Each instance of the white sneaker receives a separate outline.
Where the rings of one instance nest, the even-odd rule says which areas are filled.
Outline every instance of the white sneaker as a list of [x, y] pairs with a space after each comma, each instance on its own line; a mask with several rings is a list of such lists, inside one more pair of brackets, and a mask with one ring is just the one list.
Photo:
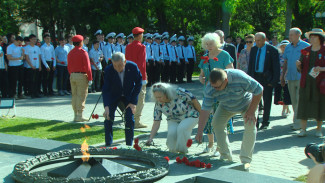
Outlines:
[[215, 151], [214, 155], [215, 157], [219, 157], [220, 155], [219, 151]]
[[318, 137], [323, 137], [322, 131], [320, 131], [316, 130], [315, 136]]
[[203, 152], [206, 153], [208, 153], [212, 151], [212, 148], [209, 148], [207, 145]]
[[298, 133], [298, 137], [305, 137], [306, 135], [306, 131], [305, 130], [301, 130], [299, 134]]

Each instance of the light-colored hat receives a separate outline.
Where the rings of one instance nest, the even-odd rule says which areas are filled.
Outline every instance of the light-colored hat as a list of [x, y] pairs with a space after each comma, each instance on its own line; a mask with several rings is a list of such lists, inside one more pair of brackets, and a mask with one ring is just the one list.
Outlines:
[[127, 39], [132, 38], [134, 39], [134, 37], [132, 33], [128, 35], [127, 38]]
[[175, 33], [170, 39], [170, 43], [174, 42], [175, 41], [176, 43], [177, 39], [177, 35]]
[[102, 30], [99, 29], [99, 31], [98, 29], [94, 35], [96, 36], [97, 35], [101, 35], [102, 34]]
[[287, 45], [291, 43], [287, 40], [282, 40], [280, 44], [280, 46], [285, 45]]
[[318, 28], [314, 28], [310, 31], [305, 33], [305, 37], [308, 39], [309, 39], [309, 37], [311, 34], [316, 35], [320, 35], [324, 37], [325, 39], [325, 31], [324, 33], [323, 29]]
[[115, 37], [118, 38], [125, 38], [125, 37], [124, 33], [120, 33]]
[[158, 34], [159, 35], [157, 35], [152, 38], [157, 39], [162, 39], [162, 36]]
[[189, 42], [190, 41], [194, 41], [194, 37], [193, 36], [189, 36], [191, 37], [188, 37], [187, 41]]
[[180, 36], [178, 39], [178, 41], [185, 41], [185, 37], [184, 36]]
[[107, 34], [106, 38], [105, 36], [106, 39], [110, 38], [114, 38], [116, 34], [115, 32], [110, 32], [112, 33]]
[[165, 40], [163, 39], [169, 39], [169, 35], [165, 35], [161, 37], [163, 38], [161, 39]]
[[162, 35], [163, 37], [167, 35], [169, 35], [169, 33], [168, 32], [164, 32]]
[[149, 33], [148, 34], [146, 37], [146, 39], [152, 39], [153, 37], [153, 35]]

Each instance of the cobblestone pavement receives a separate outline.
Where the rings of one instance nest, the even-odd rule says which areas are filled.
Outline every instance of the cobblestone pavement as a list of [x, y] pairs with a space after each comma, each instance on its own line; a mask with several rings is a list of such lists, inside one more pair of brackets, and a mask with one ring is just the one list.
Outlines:
[[[290, 127], [292, 121], [293, 113], [287, 118], [281, 118], [282, 106], [273, 105], [272, 108], [270, 122], [270, 128], [264, 131], [259, 131], [257, 135], [257, 139], [250, 171], [251, 172], [288, 179], [293, 179], [299, 176], [307, 173], [309, 168], [313, 166], [313, 162], [305, 156], [304, 151], [305, 145], [311, 142], [318, 143], [322, 143], [324, 139], [315, 137], [316, 121], [308, 122], [308, 135], [304, 138], [300, 138], [296, 137], [297, 131], [292, 131]], [[26, 99], [16, 101], [17, 111], [17, 116], [22, 117], [27, 117], [71, 122], [73, 118], [73, 112], [70, 104], [71, 100], [71, 96], [65, 96], [63, 97], [55, 96], [50, 98]], [[239, 162], [239, 156], [243, 131], [243, 120], [237, 115], [234, 122], [235, 134], [230, 134], [229, 138], [235, 161]], [[153, 121], [153, 112], [154, 104], [150, 98], [150, 88], [147, 88], [146, 102], [142, 114], [141, 122], [149, 126], [142, 130], [150, 132]], [[193, 84], [180, 84], [179, 86], [189, 90], [202, 102], [202, 94], [203, 88], [196, 77]], [[161, 145], [162, 149], [167, 149], [165, 144], [167, 131], [167, 123], [164, 117], [158, 135], [154, 140], [155, 144]], [[101, 93], [92, 93], [88, 95], [84, 115], [89, 117]], [[196, 146], [190, 147], [189, 154], [198, 154], [202, 152], [206, 143], [197, 147]], [[104, 111], [101, 99], [94, 113], [101, 115]], [[89, 123], [96, 125], [102, 125], [103, 117], [97, 120], [91, 119]], [[197, 128], [193, 130], [192, 138], [194, 138]], [[7, 113], [3, 109], [0, 114]], [[202, 156], [207, 156], [207, 154], [202, 154]], [[204, 140], [207, 141], [207, 136]]]

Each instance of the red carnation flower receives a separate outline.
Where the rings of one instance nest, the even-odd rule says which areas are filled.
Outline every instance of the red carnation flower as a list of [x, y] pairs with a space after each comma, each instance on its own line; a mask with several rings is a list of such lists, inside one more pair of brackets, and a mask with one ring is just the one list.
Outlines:
[[141, 148], [138, 144], [134, 144], [134, 146], [133, 146], [137, 151], [141, 151], [142, 149]]
[[203, 162], [201, 162], [200, 166], [202, 167], [200, 168], [205, 168], [206, 166], [207, 165]]
[[94, 113], [93, 115], [92, 113], [92, 119], [96, 118], [95, 117]]
[[209, 164], [206, 164], [206, 168], [210, 169], [212, 167], [211, 163], [207, 163]]
[[96, 114], [94, 115], [95, 119], [98, 119], [100, 117], [98, 116], [100, 115]]
[[186, 146], [189, 148], [189, 146], [190, 148], [193, 142], [192, 139], [188, 139]]
[[51, 59], [52, 60], [54, 60], [53, 56]]
[[214, 57], [213, 59], [214, 61], [218, 61], [218, 58]]
[[200, 168], [201, 167], [201, 163], [200, 160], [196, 160], [195, 163], [195, 167]]
[[137, 137], [135, 140], [134, 138], [134, 143], [137, 144], [139, 143], [139, 139]]
[[190, 166], [190, 164], [189, 160], [186, 160], [185, 163], [187, 166]]
[[182, 159], [181, 161], [180, 157], [176, 157], [176, 162], [178, 163], [182, 163]]
[[166, 156], [163, 158], [167, 160], [168, 163], [169, 161], [170, 160], [168, 156]]
[[191, 166], [195, 166], [195, 161], [192, 161], [188, 164]]
[[184, 156], [182, 159], [182, 162], [186, 163], [184, 162], [188, 161], [187, 157]]
[[207, 56], [203, 56], [202, 55], [201, 60], [204, 60], [203, 64], [204, 62], [204, 64], [209, 62], [209, 57]]
[[65, 64], [66, 63], [62, 61], [61, 64]]
[[279, 101], [278, 104], [280, 105], [284, 105], [284, 102], [283, 101]]
[[118, 148], [116, 147], [111, 148], [114, 150], [115, 150]]

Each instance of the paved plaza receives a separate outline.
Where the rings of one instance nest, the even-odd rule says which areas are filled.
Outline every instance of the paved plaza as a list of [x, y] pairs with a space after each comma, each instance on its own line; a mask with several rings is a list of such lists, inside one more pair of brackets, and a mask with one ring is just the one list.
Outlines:
[[[307, 137], [301, 138], [297, 137], [297, 131], [292, 131], [290, 127], [293, 114], [286, 118], [281, 117], [282, 106], [273, 105], [272, 108], [270, 122], [270, 128], [263, 131], [258, 131], [256, 144], [250, 170], [253, 173], [262, 174], [292, 180], [299, 176], [307, 173], [309, 168], [314, 165], [312, 161], [306, 158], [304, 151], [305, 146], [311, 142], [318, 143], [322, 143], [324, 139], [315, 137], [316, 121], [308, 122]], [[70, 104], [71, 100], [71, 96], [65, 96], [63, 97], [55, 96], [50, 98], [26, 99], [16, 101], [17, 111], [17, 116], [22, 117], [27, 117], [71, 122], [73, 118], [73, 111]], [[235, 116], [234, 127], [235, 133], [229, 135], [229, 138], [235, 162], [239, 162], [239, 156], [243, 131], [243, 119], [239, 116]], [[150, 88], [147, 88], [147, 93], [146, 102], [142, 114], [141, 122], [149, 126], [142, 130], [150, 132], [153, 121], [153, 114], [154, 104], [151, 99], [150, 92]], [[162, 150], [167, 149], [166, 145], [167, 123], [164, 117], [157, 136], [154, 140], [155, 145], [160, 145]], [[188, 84], [180, 84], [179, 86], [191, 91], [199, 100], [202, 104], [202, 97], [203, 86], [199, 83], [198, 78], [194, 78], [194, 83]], [[90, 93], [87, 99], [84, 116], [89, 117], [101, 93]], [[209, 156], [201, 153], [207, 144], [207, 137], [204, 138], [205, 143], [199, 146], [195, 144], [189, 149], [189, 154], [194, 154], [202, 156]], [[0, 150], [0, 154], [6, 157], [15, 156], [16, 162], [26, 159], [29, 156], [17, 154], [12, 155]], [[104, 111], [101, 99], [94, 113], [101, 115]], [[103, 119], [102, 117], [97, 120], [93, 119], [89, 122], [95, 125], [103, 125]], [[14, 162], [7, 163], [5, 166], [1, 166], [1, 171], [4, 167], [6, 170], [5, 174], [10, 172], [7, 167], [13, 167]], [[192, 134], [193, 140], [197, 129], [197, 125]], [[2, 110], [1, 112], [3, 115], [6, 111]], [[139, 140], [145, 141], [145, 138]], [[1, 180], [6, 177], [1, 177]], [[3, 172], [1, 175], [4, 176]]]

